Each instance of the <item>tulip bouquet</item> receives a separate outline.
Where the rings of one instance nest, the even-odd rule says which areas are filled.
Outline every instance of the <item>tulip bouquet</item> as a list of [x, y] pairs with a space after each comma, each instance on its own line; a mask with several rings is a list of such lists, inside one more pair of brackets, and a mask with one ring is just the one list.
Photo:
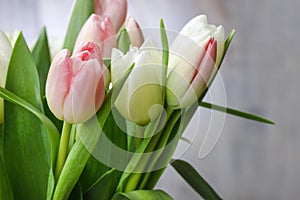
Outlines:
[[51, 57], [45, 28], [43, 29], [33, 49], [29, 49], [22, 34], [11, 40], [2, 32], [0, 32], [0, 178], [0, 199], [53, 199], [57, 200], [70, 199], [172, 199], [165, 191], [154, 189], [157, 182], [169, 164], [205, 199], [220, 199], [220, 197], [197, 172], [190, 164], [182, 160], [172, 160], [175, 149], [185, 129], [199, 105], [261, 122], [272, 123], [264, 118], [232, 109], [210, 104], [202, 101], [220, 66], [234, 34], [233, 30], [226, 40], [223, 27], [208, 24], [205, 15], [197, 16], [187, 23], [174, 39], [169, 43], [167, 31], [162, 20], [158, 29], [161, 40], [160, 45], [149, 37], [145, 39], [141, 29], [133, 17], [126, 18], [126, 0], [75, 0], [73, 9], [63, 48]]

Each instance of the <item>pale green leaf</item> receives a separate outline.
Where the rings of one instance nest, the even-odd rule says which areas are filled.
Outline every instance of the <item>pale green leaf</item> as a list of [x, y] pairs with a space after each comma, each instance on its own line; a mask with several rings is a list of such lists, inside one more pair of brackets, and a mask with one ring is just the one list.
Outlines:
[[210, 200], [218, 200], [222, 199], [213, 189], [199, 174], [190, 164], [182, 160], [176, 160], [171, 163], [171, 164], [175, 169], [195, 191], [205, 199]]
[[270, 124], [275, 124], [274, 122], [265, 118], [249, 113], [244, 112], [234, 109], [217, 105], [206, 102], [200, 102], [200, 106], [211, 109], [229, 114], [243, 118], [260, 122]]

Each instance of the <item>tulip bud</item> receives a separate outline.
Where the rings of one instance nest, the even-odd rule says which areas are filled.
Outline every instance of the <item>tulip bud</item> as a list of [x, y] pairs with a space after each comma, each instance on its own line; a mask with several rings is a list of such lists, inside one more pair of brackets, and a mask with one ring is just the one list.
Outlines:
[[46, 84], [46, 96], [48, 103], [50, 109], [57, 118], [61, 120], [64, 120], [69, 123], [81, 123], [87, 120], [93, 116], [103, 103], [106, 85], [105, 84], [105, 79], [109, 79], [108, 71], [102, 63], [102, 56], [99, 48], [95, 43], [89, 42], [80, 47], [70, 58], [70, 52], [67, 50], [60, 51], [55, 57], [50, 67]]
[[139, 47], [143, 44], [144, 40], [143, 34], [138, 24], [134, 18], [132, 17], [130, 17], [126, 20], [125, 25], [126, 29], [128, 33], [131, 43], [134, 46]]
[[162, 82], [161, 53], [151, 40], [146, 40], [140, 49], [133, 48], [123, 56], [123, 53], [117, 49], [113, 49], [112, 54], [111, 70], [112, 76], [112, 83], [114, 84], [121, 78], [123, 74], [133, 62], [135, 63], [134, 67], [115, 100], [115, 106], [121, 115], [126, 119], [140, 125], [145, 125], [157, 117], [162, 110]]
[[167, 92], [166, 96], [168, 105], [175, 108], [185, 108], [189, 106], [194, 102], [197, 101], [200, 96], [209, 84], [217, 70], [219, 64], [223, 55], [224, 45], [225, 40], [224, 37], [224, 30], [222, 26], [217, 27], [207, 24], [206, 16], [201, 15], [196, 17], [186, 24], [175, 39], [170, 48], [168, 76], [167, 77]]
[[[6, 35], [0, 30], [0, 85], [1, 87], [5, 87], [6, 78], [7, 72], [8, 67], [11, 54], [12, 50], [12, 47], [10, 42]], [[4, 123], [3, 122], [4, 112], [3, 113], [4, 108], [3, 104], [3, 100], [4, 99], [0, 98], [0, 124]]]
[[127, 1], [125, 0], [94, 0], [95, 13], [102, 16], [107, 16], [111, 19], [116, 32], [118, 32], [125, 20], [127, 11]]
[[101, 50], [103, 57], [110, 57], [111, 55], [111, 50], [116, 47], [116, 36], [114, 28], [110, 18], [108, 17], [102, 17], [98, 15], [94, 14], [92, 14], [85, 23], [82, 28], [77, 38], [74, 49], [78, 49], [83, 43], [89, 42], [93, 42], [97, 44]]

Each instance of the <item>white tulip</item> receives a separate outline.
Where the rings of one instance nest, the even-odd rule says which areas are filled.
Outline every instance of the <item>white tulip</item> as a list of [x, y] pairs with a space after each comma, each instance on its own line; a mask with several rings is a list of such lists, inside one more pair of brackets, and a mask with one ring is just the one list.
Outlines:
[[113, 49], [111, 67], [112, 81], [113, 85], [116, 84], [117, 80], [121, 78], [124, 73], [132, 63], [135, 63], [134, 67], [124, 84], [120, 92], [116, 96], [115, 106], [122, 116], [126, 119], [140, 125], [145, 125], [157, 117], [162, 110], [162, 81], [161, 52], [155, 45], [152, 40], [148, 39], [143, 44], [140, 49], [134, 47], [125, 55], [120, 51], [116, 49]]
[[221, 26], [217, 27], [214, 25], [207, 24], [206, 16], [201, 15], [194, 18], [185, 25], [173, 42], [170, 47], [167, 83], [167, 102], [169, 106], [176, 108], [185, 108], [189, 106], [198, 99], [209, 83], [216, 72], [221, 59], [223, 55], [225, 38], [224, 40], [224, 28]]

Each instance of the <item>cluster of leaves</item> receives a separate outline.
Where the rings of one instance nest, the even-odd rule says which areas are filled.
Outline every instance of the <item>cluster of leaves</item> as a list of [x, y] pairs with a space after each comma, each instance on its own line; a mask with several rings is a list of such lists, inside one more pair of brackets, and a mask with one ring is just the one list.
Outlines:
[[[6, 88], [0, 88], [0, 97], [5, 99], [5, 117], [4, 125], [0, 125], [0, 199], [54, 199], [139, 199], [172, 199], [168, 194], [160, 190], [153, 189], [165, 168], [151, 172], [139, 173], [132, 173], [122, 172], [107, 166], [92, 157], [82, 140], [71, 136], [70, 150], [63, 170], [58, 180], [55, 180], [53, 170], [55, 165], [62, 123], [54, 117], [47, 106], [45, 95], [45, 84], [49, 68], [51, 62], [46, 32], [44, 28], [34, 48], [30, 51], [22, 34], [20, 34], [14, 46], [7, 74]], [[182, 111], [175, 111], [170, 115], [169, 126], [165, 127], [164, 134], [159, 134], [143, 141], [135, 151], [139, 153], [161, 149], [165, 145], [172, 140], [178, 141], [181, 135], [198, 106], [196, 105], [185, 111], [186, 117], [182, 125]], [[160, 157], [165, 158], [165, 162], [170, 163], [176, 170], [191, 186], [201, 196], [206, 199], [221, 199], [218, 195], [198, 173], [191, 165], [181, 160], [170, 161], [175, 150], [175, 146], [170, 150], [163, 153], [153, 159], [157, 161]], [[111, 95], [108, 93], [102, 107], [98, 112], [96, 123], [103, 127], [107, 137], [115, 144], [124, 149], [131, 149], [131, 138], [118, 128], [112, 114], [111, 101]], [[93, 0], [77, 0], [72, 15], [66, 37], [64, 47], [73, 50], [74, 42], [81, 27], [93, 11]], [[274, 123], [266, 119], [257, 116], [232, 109], [203, 102], [201, 97], [199, 105], [245, 118], [267, 123]], [[79, 127], [81, 134], [91, 141], [97, 141], [101, 136], [92, 133], [100, 131], [97, 126], [93, 126], [94, 121], [90, 120]], [[161, 22], [161, 35], [163, 50], [163, 67], [168, 65], [168, 44], [163, 22]], [[143, 163], [142, 157], [138, 156], [130, 158], [129, 165], [134, 166]], [[129, 48], [128, 38], [119, 39], [120, 48], [125, 51]], [[130, 73], [131, 68], [113, 89], [118, 91]], [[234, 30], [228, 38], [225, 45], [226, 52], [233, 36]], [[152, 124], [149, 130], [156, 130], [158, 122]], [[166, 66], [162, 72], [165, 78], [166, 72]], [[155, 146], [151, 145], [154, 141]]]

